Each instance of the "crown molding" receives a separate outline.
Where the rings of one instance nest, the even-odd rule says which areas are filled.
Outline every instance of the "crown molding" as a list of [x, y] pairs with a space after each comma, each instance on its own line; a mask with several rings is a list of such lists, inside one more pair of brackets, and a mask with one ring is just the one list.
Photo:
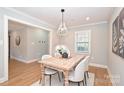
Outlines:
[[98, 22], [92, 23], [81, 25], [68, 27], [69, 29], [78, 28], [86, 26], [91, 26], [95, 25], [108, 23], [108, 21], [102, 21]]
[[[8, 7], [5, 7], [3, 8], [17, 13], [25, 16], [37, 21], [44, 25], [46, 25], [50, 27], [54, 30], [56, 29], [56, 27], [44, 21], [41, 21], [41, 20], [27, 14], [12, 8]], [[108, 23], [108, 21], [101, 21], [99, 22], [98, 22], [86, 24], [76, 26], [72, 26], [68, 27], [68, 29], [79, 28], [80, 27], [89, 26], [101, 24]]]
[[45, 25], [46, 25], [51, 28], [54, 29], [56, 28], [52, 25], [44, 21], [41, 21], [41, 20], [34, 17], [25, 13], [12, 8], [8, 7], [4, 7], [4, 9], [6, 9], [10, 11], [15, 12], [15, 13], [23, 15], [32, 19], [33, 20], [37, 21], [42, 24]]

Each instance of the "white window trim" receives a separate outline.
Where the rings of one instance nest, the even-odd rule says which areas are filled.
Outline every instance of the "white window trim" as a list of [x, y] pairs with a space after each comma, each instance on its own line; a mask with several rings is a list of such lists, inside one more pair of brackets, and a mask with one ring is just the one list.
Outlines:
[[[82, 30], [80, 31], [76, 31], [75, 34], [75, 43], [74, 41], [75, 45], [75, 52], [79, 54], [91, 54], [91, 30]], [[87, 52], [81, 52], [77, 51], [76, 40], [77, 42], [76, 35], [76, 34], [80, 32], [88, 32], [89, 34], [89, 51]]]

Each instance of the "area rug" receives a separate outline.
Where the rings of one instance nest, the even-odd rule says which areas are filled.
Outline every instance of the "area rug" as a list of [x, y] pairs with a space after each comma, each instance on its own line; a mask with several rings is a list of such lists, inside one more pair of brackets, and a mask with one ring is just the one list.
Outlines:
[[[51, 86], [63, 86], [64, 80], [61, 75], [61, 81], [59, 81], [59, 79], [57, 75], [53, 75], [52, 78], [51, 82]], [[94, 73], [89, 73], [89, 78], [87, 78], [87, 86], [94, 86], [94, 80], [95, 76]], [[49, 76], [45, 76], [45, 86], [49, 86]], [[42, 86], [42, 81], [40, 85], [38, 80], [37, 82], [34, 83], [30, 86]], [[69, 85], [70, 86], [79, 86], [77, 85], [79, 84], [75, 83], [70, 82]], [[80, 86], [83, 86], [83, 84], [81, 81]]]

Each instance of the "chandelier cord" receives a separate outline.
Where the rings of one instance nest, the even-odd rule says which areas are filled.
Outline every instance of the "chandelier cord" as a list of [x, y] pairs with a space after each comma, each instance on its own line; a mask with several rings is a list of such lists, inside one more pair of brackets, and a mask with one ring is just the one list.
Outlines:
[[62, 9], [61, 8], [62, 16], [62, 26], [63, 28], [64, 16], [64, 11], [66, 10]]
[[62, 28], [63, 26], [63, 20], [64, 22], [63, 17], [63, 11], [62, 14]]

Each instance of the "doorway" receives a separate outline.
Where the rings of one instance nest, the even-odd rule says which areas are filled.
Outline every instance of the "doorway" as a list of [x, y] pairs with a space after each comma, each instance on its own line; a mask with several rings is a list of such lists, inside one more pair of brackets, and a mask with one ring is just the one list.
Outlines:
[[8, 58], [10, 61], [10, 47], [11, 41], [10, 43], [11, 37], [10, 32], [8, 35], [8, 56], [9, 54]]
[[[11, 48], [10, 50], [11, 46], [11, 43], [10, 45], [11, 41], [11, 36], [9, 36], [9, 28], [8, 30], [9, 26], [8, 28], [9, 22], [9, 20], [19, 22], [23, 24], [28, 25], [35, 27], [42, 28], [42, 27], [29, 23], [25, 21], [20, 20], [7, 16], [4, 17], [5, 22], [4, 29], [5, 29], [4, 34], [4, 43], [5, 41], [4, 46], [5, 46], [4, 49], [4, 64], [5, 62], [4, 67], [4, 74], [5, 78], [4, 76], [5, 80], [4, 78], [3, 82], [8, 80], [9, 78], [9, 68], [8, 70], [9, 66], [9, 63], [8, 65], [9, 59], [10, 58], [11, 60]], [[50, 30], [46, 29], [47, 32], [49, 32], [49, 38], [50, 42], [49, 43], [49, 48], [48, 46], [49, 50], [48, 48], [49, 51], [47, 52], [51, 53], [51, 38], [50, 40], [52, 33], [51, 34]]]

